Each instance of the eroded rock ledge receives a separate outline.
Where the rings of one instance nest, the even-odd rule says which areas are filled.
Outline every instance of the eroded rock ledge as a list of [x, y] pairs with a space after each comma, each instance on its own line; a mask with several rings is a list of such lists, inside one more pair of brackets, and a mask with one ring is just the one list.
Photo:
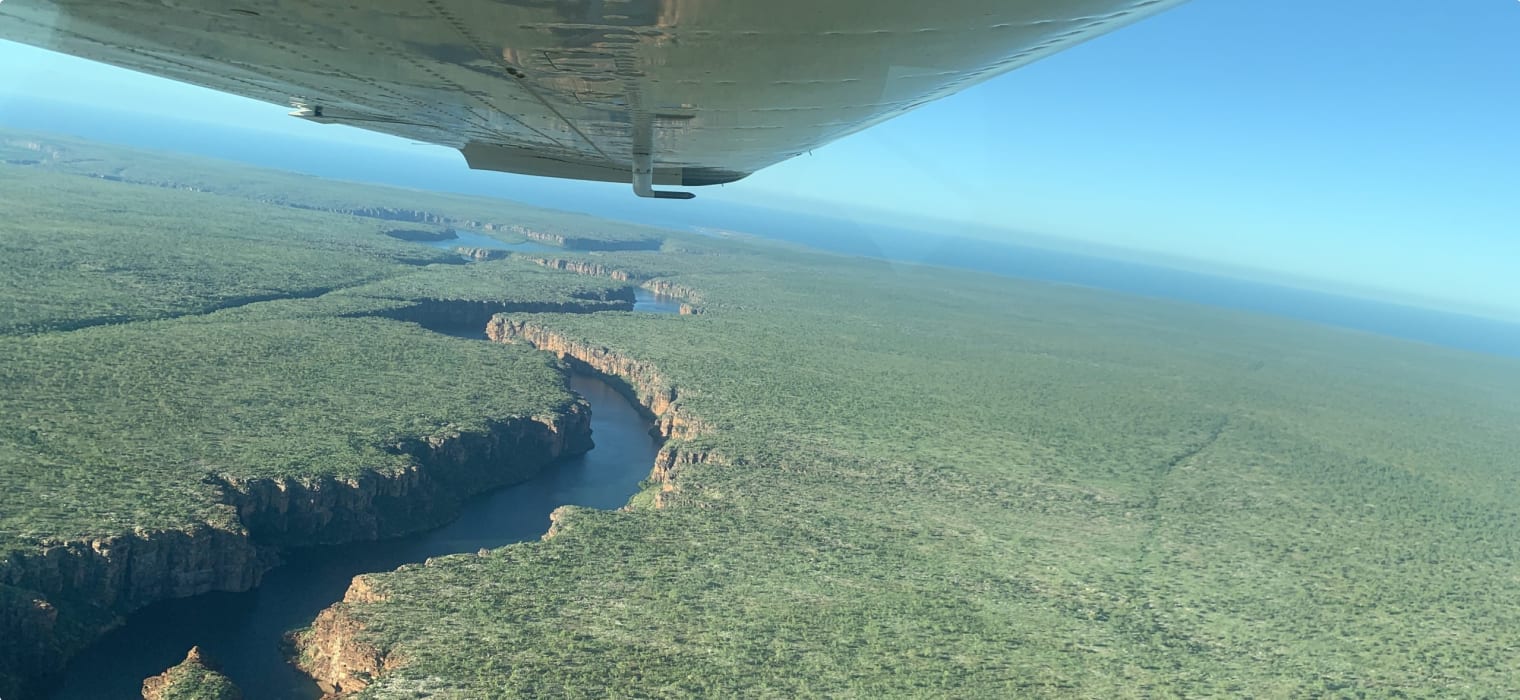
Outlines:
[[[634, 359], [600, 346], [575, 340], [535, 323], [497, 315], [487, 327], [487, 337], [494, 342], [525, 343], [557, 355], [575, 370], [597, 375], [616, 388], [654, 420], [657, 435], [677, 442], [665, 444], [657, 455], [651, 471], [655, 508], [665, 507], [668, 498], [678, 492], [676, 476], [682, 467], [697, 464], [726, 463], [720, 455], [707, 450], [693, 449], [683, 441], [711, 432], [711, 427], [688, 412], [681, 404], [680, 390], [649, 363]], [[342, 602], [322, 611], [309, 629], [296, 636], [297, 665], [317, 680], [328, 698], [337, 698], [364, 690], [380, 676], [405, 664], [405, 658], [364, 641], [364, 626], [350, 611], [352, 606], [385, 600], [364, 575], [355, 577]], [[565, 531], [577, 507], [557, 507], [544, 538], [549, 539]]]
[[[211, 476], [210, 482], [221, 487], [227, 516], [223, 522], [195, 524], [184, 529], [134, 532], [98, 539], [50, 544], [30, 553], [12, 553], [0, 566], [0, 685], [6, 672], [19, 676], [11, 683], [35, 684], [61, 669], [68, 659], [130, 612], [156, 601], [216, 591], [250, 590], [277, 561], [277, 548], [378, 539], [438, 525], [450, 518], [463, 500], [477, 493], [527, 479], [558, 458], [591, 449], [589, 405], [579, 400], [557, 415], [491, 421], [485, 430], [399, 441], [388, 448], [413, 457], [406, 468], [389, 472], [369, 471], [352, 478], [241, 479]], [[8, 687], [6, 697], [25, 694]]]
[[701, 313], [702, 295], [695, 289], [656, 277], [642, 277], [628, 271], [588, 261], [567, 259], [524, 256], [528, 260], [541, 266], [588, 276], [606, 277], [619, 281], [628, 281], [637, 282], [639, 286], [658, 295], [681, 300], [680, 315], [692, 315]]
[[510, 225], [502, 228], [506, 231], [523, 236], [531, 240], [559, 247], [578, 250], [603, 251], [659, 250], [664, 242], [658, 238], [645, 238], [621, 240], [609, 240], [597, 238], [577, 236], [556, 231], [547, 231], [535, 229], [524, 225]]
[[299, 651], [298, 666], [315, 680], [324, 693], [324, 698], [333, 698], [362, 690], [380, 675], [399, 666], [402, 658], [387, 654], [373, 645], [361, 641], [364, 625], [347, 612], [350, 605], [383, 601], [384, 597], [373, 589], [362, 575], [354, 578], [342, 601], [325, 609], [318, 615], [309, 629], [296, 635], [294, 639]]
[[182, 698], [194, 698], [198, 700], [241, 700], [242, 695], [238, 688], [204, 659], [199, 647], [192, 647], [182, 662], [158, 675], [145, 679], [142, 686], [142, 700], [170, 700]]
[[679, 402], [679, 390], [650, 363], [630, 358], [604, 347], [571, 339], [551, 329], [532, 322], [498, 315], [486, 327], [486, 337], [495, 342], [526, 343], [538, 349], [554, 353], [576, 370], [589, 372], [602, 377], [655, 420], [658, 433], [662, 438], [687, 439], [708, 431], [708, 427], [685, 411]]
[[530, 261], [541, 266], [583, 275], [606, 277], [619, 281], [634, 281], [634, 275], [626, 271], [591, 262], [558, 258], [549, 258], [525, 256]]

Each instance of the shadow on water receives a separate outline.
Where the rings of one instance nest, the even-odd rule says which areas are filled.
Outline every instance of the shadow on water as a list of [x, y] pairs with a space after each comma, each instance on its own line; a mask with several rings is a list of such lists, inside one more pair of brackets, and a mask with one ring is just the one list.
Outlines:
[[317, 699], [321, 695], [314, 683], [286, 662], [279, 645], [285, 631], [308, 624], [323, 608], [341, 599], [354, 574], [387, 570], [435, 556], [476, 551], [539, 538], [548, 528], [550, 511], [567, 504], [607, 509], [622, 507], [649, 474], [658, 448], [649, 424], [625, 398], [599, 379], [576, 375], [570, 385], [591, 403], [595, 450], [552, 466], [530, 481], [486, 494], [467, 503], [458, 519], [438, 529], [392, 540], [298, 550], [287, 554], [285, 564], [267, 574], [261, 587], [245, 593], [216, 593], [160, 603], [141, 610], [72, 661], [55, 699], [138, 698], [142, 680], [180, 662], [191, 645], [198, 645], [251, 698]]
[[563, 248], [558, 248], [531, 241], [519, 243], [508, 243], [492, 237], [469, 231], [454, 229], [455, 237], [436, 241], [417, 241], [418, 243], [435, 248], [452, 251], [458, 248], [480, 248], [505, 251], [542, 253], [547, 252], [564, 252]]

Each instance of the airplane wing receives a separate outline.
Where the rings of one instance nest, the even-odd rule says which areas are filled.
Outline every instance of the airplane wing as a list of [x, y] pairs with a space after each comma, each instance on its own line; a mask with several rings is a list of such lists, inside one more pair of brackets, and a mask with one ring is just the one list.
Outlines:
[[632, 184], [641, 196], [689, 197], [691, 193], [654, 191], [652, 184], [695, 186], [730, 182], [999, 74], [1178, 4], [1180, 0], [527, 0], [5, 0], [0, 3], [0, 37], [294, 108], [293, 115], [318, 122], [343, 124], [461, 149], [471, 168]]

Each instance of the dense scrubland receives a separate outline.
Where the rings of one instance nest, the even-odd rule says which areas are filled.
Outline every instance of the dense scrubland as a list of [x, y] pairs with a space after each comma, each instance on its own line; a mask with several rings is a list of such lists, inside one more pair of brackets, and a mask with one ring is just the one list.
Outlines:
[[[547, 540], [370, 574], [302, 642], [366, 655], [382, 676], [335, 678], [365, 697], [1128, 697], [1187, 696], [1504, 697], [1520, 691], [1520, 605], [1511, 594], [1520, 571], [1520, 362], [1204, 307], [732, 240], [665, 233], [661, 252], [572, 252], [464, 265], [444, 253], [384, 236], [388, 221], [264, 202], [224, 183], [305, 191], [267, 171], [143, 160], [172, 187], [114, 182], [39, 163], [0, 166], [0, 188], [70, 193], [71, 201], [27, 201], [27, 219], [0, 220], [0, 242], [23, 253], [0, 264], [0, 288], [58, 290], [0, 313], [0, 545], [15, 558], [54, 542], [227, 519], [206, 476], [338, 475], [399, 468], [388, 442], [475, 427], [492, 418], [565, 410], [563, 365], [527, 344], [487, 344], [444, 336], [395, 318], [429, 300], [493, 304], [559, 348], [653, 370], [691, 428], [671, 441], [647, 488], [623, 511], [565, 510]], [[435, 209], [450, 220], [487, 220], [479, 211], [413, 204], [403, 192], [335, 185], [331, 208]], [[634, 283], [683, 296], [703, 313], [681, 316], [622, 312]], [[25, 606], [36, 592], [0, 585], [0, 603]], [[599, 235], [566, 217], [566, 241]], [[207, 264], [173, 260], [198, 245]], [[550, 303], [583, 313], [529, 313]], [[22, 237], [45, 226], [68, 235]]]
[[142, 692], [144, 700], [241, 700], [242, 694], [231, 681], [208, 664], [202, 657], [199, 648], [192, 648], [184, 661], [159, 675], [145, 680]]
[[[916, 697], [1393, 696], [1494, 696], [1520, 691], [1515, 668], [1520, 610], [1505, 592], [1517, 574], [1520, 363], [1344, 331], [1181, 304], [954, 272], [699, 240], [670, 243], [665, 255], [566, 255], [561, 266], [604, 276], [657, 277], [701, 294], [702, 316], [508, 315], [559, 336], [558, 347], [610, 353], [654, 366], [678, 391], [680, 409], [707, 430], [666, 448], [693, 457], [664, 474], [625, 512], [569, 511], [548, 541], [366, 576], [366, 599], [334, 608], [359, 648], [395, 655], [400, 666], [361, 696], [912, 696]], [[331, 642], [331, 625], [307, 633]]]
[[[0, 535], [0, 695], [12, 697], [22, 677], [48, 671], [117, 616], [160, 597], [251, 585], [274, 560], [261, 547], [391, 534], [445, 518], [461, 497], [530, 474], [558, 449], [577, 449], [573, 434], [501, 474], [467, 483], [440, 472], [424, 477], [444, 487], [424, 489], [407, 473], [434, 462], [466, 464], [470, 455], [451, 456], [449, 445], [521, 444], [538, 420], [550, 432], [576, 429], [576, 398], [566, 388], [565, 369], [544, 353], [465, 340], [422, 328], [429, 320], [474, 319], [477, 334], [493, 312], [513, 309], [598, 310], [631, 308], [634, 293], [627, 282], [564, 274], [520, 259], [469, 263], [459, 255], [386, 235], [397, 222], [342, 210], [365, 203], [391, 211], [428, 211], [439, 231], [485, 215], [507, 222], [551, 220], [545, 211], [507, 203], [386, 190], [150, 154], [45, 137], [0, 133], [7, 161], [19, 151], [44, 154], [45, 162], [0, 164], [6, 212], [0, 219]], [[347, 506], [379, 509], [385, 496], [427, 501], [387, 513], [343, 514], [334, 488], [352, 490]], [[260, 525], [305, 507], [307, 521], [262, 534]], [[121, 178], [103, 178], [95, 170], [120, 161]], [[512, 242], [520, 235], [475, 228]], [[230, 488], [248, 492], [229, 504]]]

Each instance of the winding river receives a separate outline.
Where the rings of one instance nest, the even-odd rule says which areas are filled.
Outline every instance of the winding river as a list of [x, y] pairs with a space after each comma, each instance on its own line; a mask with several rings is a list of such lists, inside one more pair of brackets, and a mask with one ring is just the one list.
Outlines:
[[54, 699], [138, 698], [142, 680], [180, 662], [191, 645], [198, 645], [251, 698], [320, 698], [316, 684], [285, 661], [280, 645], [284, 632], [307, 624], [325, 607], [341, 599], [353, 575], [389, 569], [435, 556], [476, 551], [539, 538], [548, 528], [550, 511], [567, 503], [611, 510], [623, 506], [648, 476], [658, 449], [648, 421], [621, 395], [599, 379], [575, 375], [570, 386], [592, 404], [593, 451], [551, 466], [529, 481], [480, 496], [467, 504], [458, 519], [441, 528], [397, 539], [299, 550], [288, 553], [285, 564], [269, 572], [257, 589], [242, 593], [215, 593], [164, 602], [142, 609], [71, 662]]

